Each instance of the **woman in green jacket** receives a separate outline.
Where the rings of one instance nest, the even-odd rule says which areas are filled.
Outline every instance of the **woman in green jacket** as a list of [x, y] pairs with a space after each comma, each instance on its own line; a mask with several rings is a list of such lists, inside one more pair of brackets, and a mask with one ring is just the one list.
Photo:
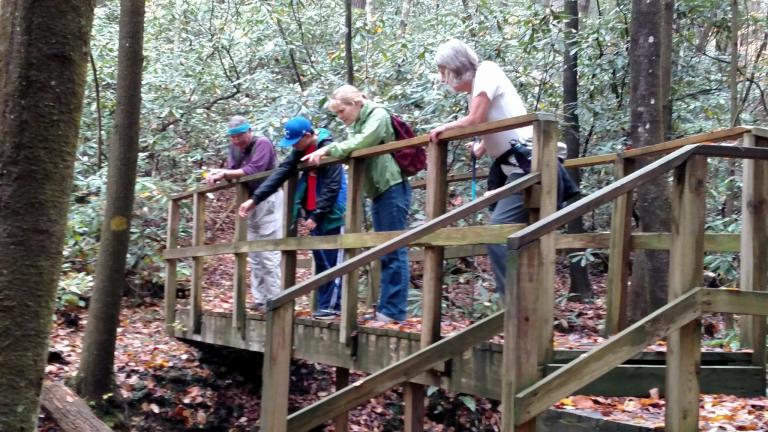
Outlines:
[[[324, 156], [344, 158], [356, 150], [373, 146], [395, 140], [395, 135], [391, 123], [390, 113], [383, 105], [370, 101], [357, 87], [345, 85], [332, 92], [328, 107], [347, 127], [348, 136], [346, 140], [326, 146], [301, 159], [317, 165]], [[410, 208], [411, 188], [391, 154], [387, 154], [367, 159], [365, 168], [364, 191], [366, 196], [372, 200], [371, 212], [375, 231], [386, 231], [405, 230], [407, 226], [407, 218]], [[406, 320], [407, 292], [410, 279], [407, 248], [401, 248], [381, 258], [381, 270], [380, 295], [376, 315], [369, 318], [384, 322]]]

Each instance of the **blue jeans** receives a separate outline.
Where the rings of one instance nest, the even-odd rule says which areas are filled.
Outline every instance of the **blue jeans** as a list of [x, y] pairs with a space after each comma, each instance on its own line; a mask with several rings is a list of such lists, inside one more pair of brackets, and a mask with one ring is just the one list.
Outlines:
[[[498, 201], [491, 215], [490, 224], [499, 224], [528, 223], [528, 210], [524, 205], [524, 194], [518, 193]], [[504, 244], [491, 244], [487, 245], [488, 254], [492, 265], [496, 287], [496, 291], [503, 297], [505, 293], [507, 249], [506, 243]], [[525, 175], [522, 173], [512, 173], [507, 176], [506, 184], [510, 183]]]
[[[341, 311], [341, 279], [340, 277], [319, 287], [317, 293], [317, 310], [324, 310]], [[318, 274], [336, 265], [340, 261], [339, 257], [341, 250], [337, 249], [326, 249], [322, 250], [312, 250], [315, 263], [315, 273]], [[336, 235], [340, 234], [342, 230], [342, 226], [323, 231], [319, 226], [310, 232], [310, 236], [321, 236]]]
[[[377, 311], [395, 320], [406, 320], [407, 297], [410, 278], [407, 248], [401, 248], [384, 256], [380, 261], [381, 265], [380, 296]], [[394, 185], [373, 199], [371, 208], [374, 230], [378, 232], [385, 231], [405, 230], [407, 226], [407, 219], [410, 208], [411, 196], [411, 188], [408, 182], [403, 182]]]

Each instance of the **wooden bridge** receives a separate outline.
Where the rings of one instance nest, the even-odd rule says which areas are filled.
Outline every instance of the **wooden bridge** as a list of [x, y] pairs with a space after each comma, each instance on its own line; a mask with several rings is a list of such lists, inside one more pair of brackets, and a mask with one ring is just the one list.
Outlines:
[[[698, 396], [700, 391], [750, 395], [765, 395], [765, 317], [768, 313], [767, 281], [768, 259], [768, 130], [755, 127], [740, 127], [686, 138], [620, 153], [567, 160], [569, 168], [613, 164], [614, 183], [556, 212], [556, 121], [548, 114], [529, 115], [448, 131], [436, 145], [423, 136], [356, 151], [347, 160], [327, 159], [322, 164], [347, 163], [349, 185], [345, 235], [299, 239], [293, 231], [280, 240], [246, 241], [245, 221], [237, 218], [233, 242], [204, 245], [205, 200], [208, 193], [236, 186], [238, 203], [246, 199], [245, 181], [266, 177], [269, 172], [246, 177], [235, 183], [206, 187], [175, 196], [170, 200], [166, 257], [166, 330], [179, 338], [264, 352], [263, 390], [262, 431], [306, 431], [333, 418], [337, 430], [346, 430], [347, 411], [400, 383], [405, 384], [405, 431], [422, 430], [425, 384], [501, 400], [504, 431], [533, 431], [536, 417], [558, 400], [576, 392], [621, 395], [641, 394], [658, 385], [666, 397], [666, 428], [670, 431], [689, 431], [698, 429]], [[611, 255], [607, 291], [606, 343], [588, 352], [553, 350], [554, 269], [556, 249], [609, 248]], [[427, 222], [405, 232], [363, 233], [362, 176], [365, 159], [410, 146], [428, 146], [428, 170], [425, 181]], [[468, 179], [466, 175], [447, 176], [447, 142], [530, 125], [534, 128], [533, 172], [481, 198], [446, 212], [448, 184]], [[359, 271], [392, 250], [405, 246], [423, 247], [422, 326], [420, 335], [357, 325]], [[508, 246], [507, 293], [502, 311], [449, 336], [440, 334], [441, 298], [444, 258], [482, 253], [475, 245], [506, 242]], [[713, 157], [743, 159], [742, 228], [741, 235], [705, 234], [706, 162]], [[669, 303], [628, 328], [625, 311], [629, 254], [632, 249], [670, 250]], [[260, 250], [282, 250], [284, 293], [269, 301], [266, 317], [246, 313], [246, 253]], [[631, 226], [632, 191], [651, 180], [672, 173], [672, 225], [670, 233], [632, 233]], [[295, 413], [288, 414], [289, 370], [291, 357], [336, 366], [336, 393]], [[232, 313], [205, 312], [202, 302], [204, 257], [232, 253], [235, 258]], [[741, 321], [741, 341], [753, 351], [740, 353], [701, 353], [699, 316], [714, 312], [751, 315]], [[482, 226], [457, 228], [450, 225], [513, 193], [525, 191], [533, 222], [528, 225]], [[295, 317], [294, 301], [340, 275], [345, 278], [341, 322], [330, 323]], [[701, 289], [704, 251], [741, 252], [740, 290]], [[346, 261], [307, 280], [296, 283], [297, 249], [343, 248]], [[567, 222], [612, 201], [611, 232], [569, 235], [556, 232]], [[177, 261], [192, 259], [189, 308], [177, 308]], [[192, 198], [191, 246], [179, 248], [180, 202]], [[643, 353], [645, 347], [666, 336], [668, 353]], [[365, 378], [349, 385], [349, 369], [372, 373]], [[286, 184], [287, 196], [292, 196], [296, 179]], [[713, 144], [725, 141], [740, 141], [739, 146]], [[503, 333], [503, 343], [489, 342]], [[368, 292], [368, 303], [377, 296]]]

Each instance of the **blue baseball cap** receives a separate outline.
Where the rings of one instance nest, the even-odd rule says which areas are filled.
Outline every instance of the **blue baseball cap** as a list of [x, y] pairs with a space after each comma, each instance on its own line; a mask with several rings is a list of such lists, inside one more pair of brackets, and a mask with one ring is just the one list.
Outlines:
[[304, 135], [313, 131], [312, 125], [310, 121], [304, 117], [298, 116], [286, 122], [284, 126], [284, 137], [280, 140], [279, 145], [282, 147], [287, 147], [295, 145]]

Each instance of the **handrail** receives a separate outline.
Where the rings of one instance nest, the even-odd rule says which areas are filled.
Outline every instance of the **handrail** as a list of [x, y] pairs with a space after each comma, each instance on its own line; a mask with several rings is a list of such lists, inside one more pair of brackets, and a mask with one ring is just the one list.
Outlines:
[[[768, 136], [768, 130], [762, 128], [749, 126], [741, 126], [713, 132], [698, 134], [658, 144], [611, 154], [594, 155], [566, 160], [563, 165], [568, 168], [578, 168], [613, 163], [616, 159], [646, 156], [651, 156], [671, 151], [689, 144], [705, 142], [717, 142], [735, 138], [746, 132], [752, 131], [757, 134]], [[440, 140], [445, 141], [470, 138], [478, 135], [527, 126], [538, 120], [555, 120], [553, 115], [545, 113], [533, 113], [498, 121], [483, 123], [479, 125], [458, 128], [447, 131], [441, 135]], [[320, 162], [319, 166], [341, 163], [354, 158], [366, 158], [392, 152], [409, 147], [426, 146], [429, 141], [429, 136], [425, 134], [412, 138], [393, 142], [355, 151], [346, 158], [325, 158]], [[271, 170], [210, 186], [206, 186], [187, 191], [171, 196], [172, 201], [191, 197], [195, 193], [207, 193], [225, 189], [240, 183], [267, 178], [272, 172]], [[301, 171], [314, 167], [302, 162], [297, 169]], [[463, 175], [459, 174], [454, 181], [459, 181]]]
[[480, 199], [469, 202], [455, 209], [425, 223], [359, 255], [319, 274], [284, 291], [267, 302], [267, 310], [274, 310], [302, 295], [306, 294], [325, 283], [345, 274], [352, 270], [377, 259], [399, 248], [480, 210], [487, 206], [513, 194], [521, 191], [536, 184], [540, 178], [540, 173], [531, 173], [488, 194]]
[[460, 354], [475, 345], [494, 336], [502, 329], [504, 311], [500, 311], [462, 330], [410, 355], [403, 359], [342, 389], [323, 399], [292, 414], [288, 418], [287, 430], [294, 432], [305, 431], [321, 424], [328, 419], [344, 413], [373, 396], [382, 392], [427, 370], [436, 364], [447, 360]]
[[571, 362], [516, 395], [515, 409], [516, 413], [515, 418], [517, 423], [524, 423], [559, 400], [573, 393], [585, 385], [629, 359], [655, 341], [698, 317], [701, 313], [702, 288], [696, 288], [677, 298], [611, 338], [599, 347]]
[[[493, 133], [506, 130], [529, 126], [536, 121], [555, 121], [555, 116], [548, 113], [533, 113], [502, 120], [484, 123], [477, 125], [457, 128], [444, 132], [440, 137], [440, 141], [444, 142], [453, 140], [469, 138], [479, 135]], [[410, 147], [426, 146], [429, 142], [429, 134], [423, 134], [412, 138], [388, 143], [354, 151], [346, 158], [323, 158], [318, 166], [332, 165], [345, 162], [351, 159], [361, 159], [373, 157]], [[210, 186], [205, 186], [170, 196], [172, 200], [184, 199], [201, 192], [208, 193], [232, 187], [237, 184], [268, 177], [274, 170], [270, 170], [247, 176], [243, 176], [238, 179]], [[304, 163], [298, 165], [299, 172], [317, 167], [317, 166]]]
[[753, 147], [727, 146], [704, 144], [689, 144], [604, 188], [597, 192], [576, 202], [508, 237], [508, 246], [512, 249], [519, 249], [555, 229], [607, 202], [616, 198], [647, 182], [660, 174], [678, 166], [694, 154], [708, 156], [750, 159], [768, 159], [768, 149]]
[[678, 166], [687, 160], [690, 155], [694, 153], [698, 145], [688, 145], [664, 157], [598, 191], [550, 215], [514, 234], [508, 238], [508, 248], [517, 250], [559, 227], [599, 206], [612, 200], [651, 180], [660, 174]]

